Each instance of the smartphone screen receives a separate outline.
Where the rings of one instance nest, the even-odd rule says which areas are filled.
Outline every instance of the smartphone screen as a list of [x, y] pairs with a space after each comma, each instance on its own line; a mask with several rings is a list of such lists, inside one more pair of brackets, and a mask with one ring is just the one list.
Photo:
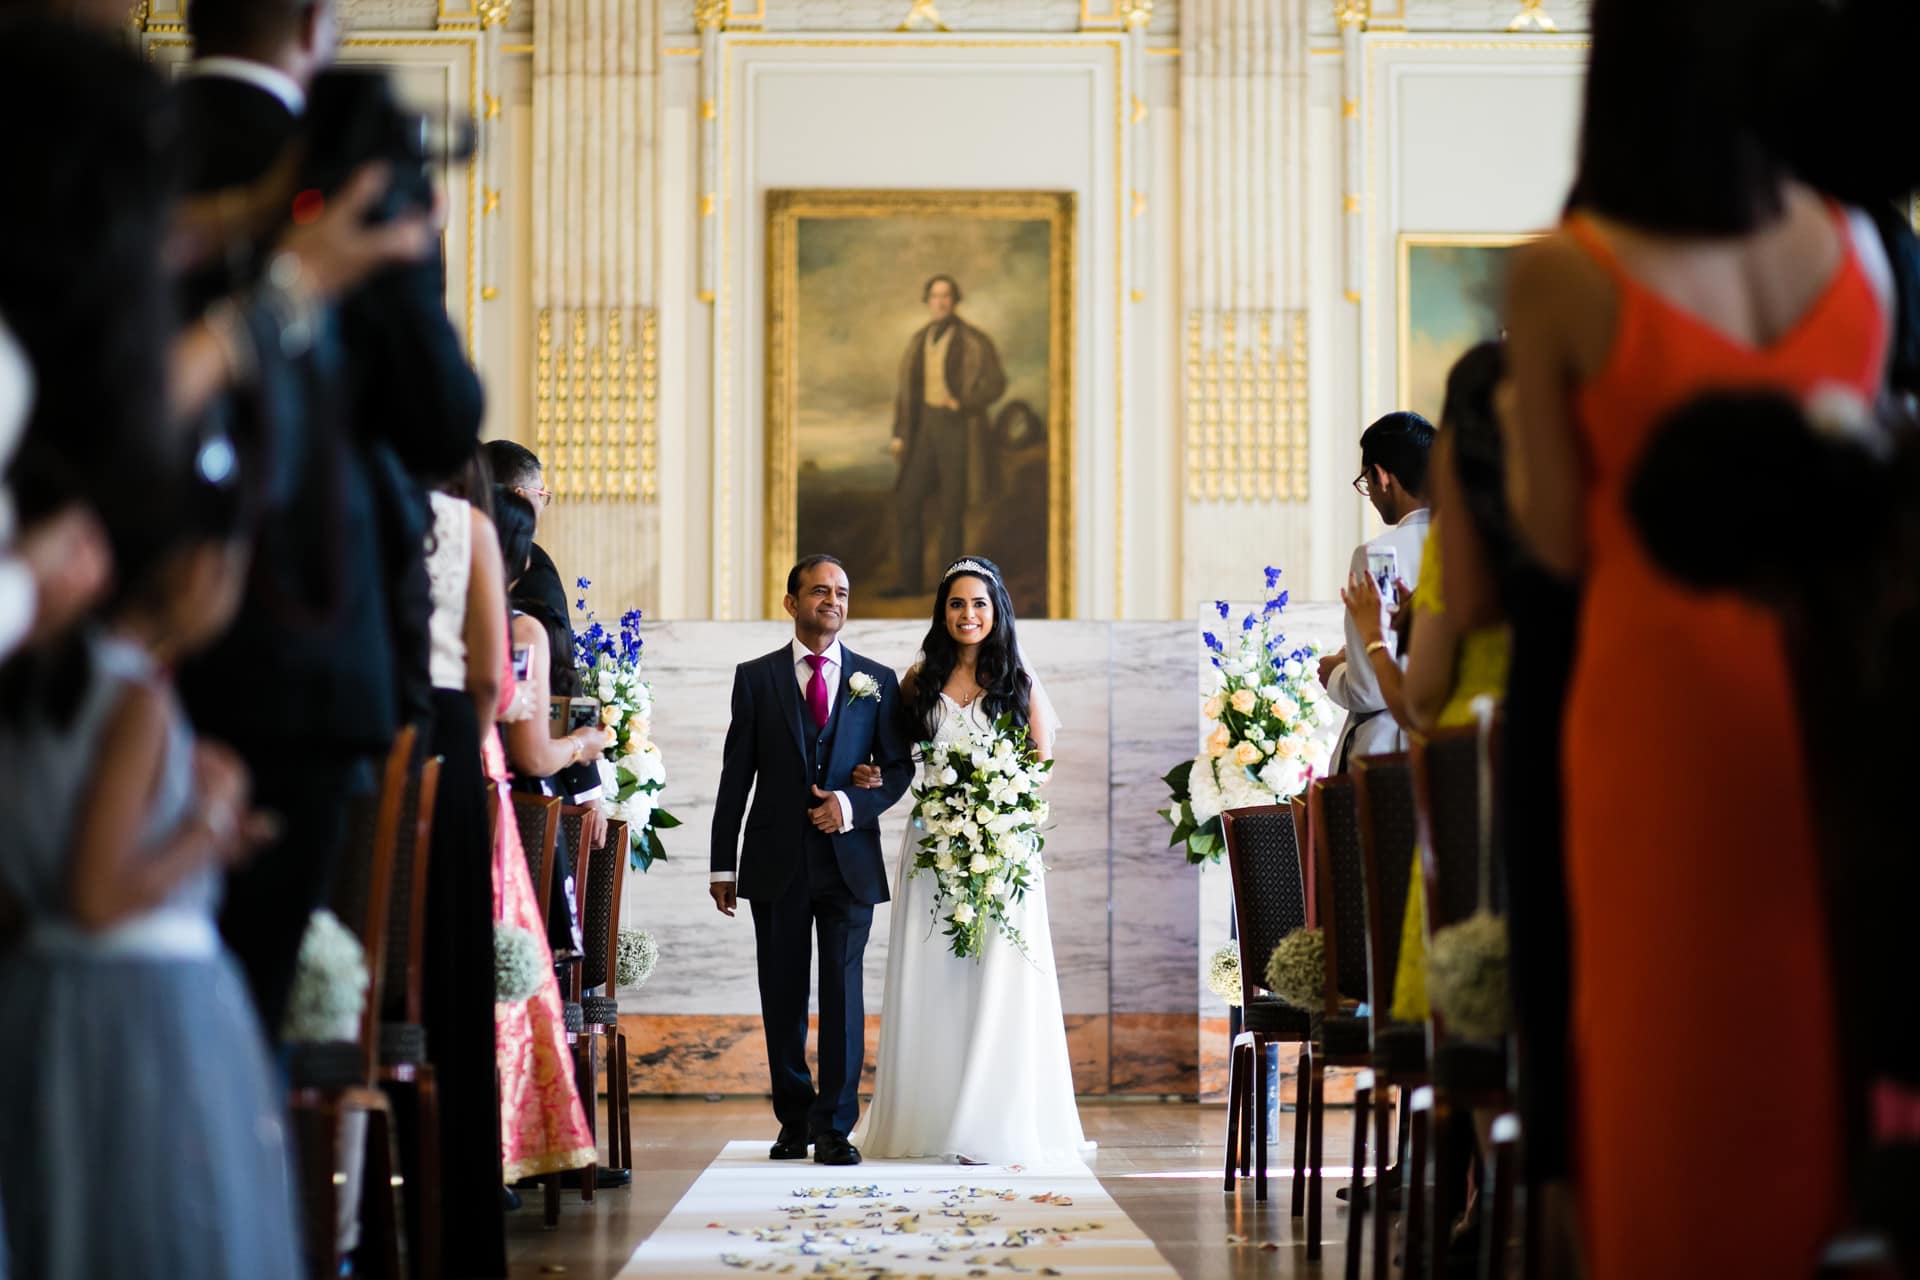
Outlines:
[[532, 652], [530, 645], [515, 645], [512, 650], [512, 668], [516, 681], [525, 682], [530, 679]]
[[568, 715], [568, 732], [582, 727], [599, 725], [600, 721], [600, 702], [593, 698], [576, 697], [570, 700]]
[[1383, 603], [1393, 605], [1399, 603], [1397, 595], [1397, 584], [1401, 578], [1396, 550], [1392, 548], [1368, 549], [1368, 571], [1381, 596]]

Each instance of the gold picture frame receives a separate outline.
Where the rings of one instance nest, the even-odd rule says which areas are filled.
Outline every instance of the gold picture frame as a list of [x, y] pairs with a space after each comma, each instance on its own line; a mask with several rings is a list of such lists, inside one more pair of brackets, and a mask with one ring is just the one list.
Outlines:
[[[767, 194], [767, 244], [764, 605], [768, 617], [781, 618], [787, 570], [796, 558], [802, 502], [802, 334], [819, 335], [836, 317], [807, 314], [809, 279], [802, 279], [802, 236], [809, 220], [931, 221], [935, 223], [974, 222], [1045, 224], [1045, 503], [1044, 594], [1047, 618], [1071, 618], [1074, 610], [1073, 372], [1074, 306], [1077, 276], [1075, 196], [1071, 193], [1039, 191], [841, 190], [774, 190]], [[873, 282], [890, 297], [922, 306], [923, 276], [920, 268], [903, 264], [898, 279]], [[887, 345], [889, 369], [909, 331], [873, 331], [870, 342]], [[874, 609], [869, 598], [860, 605], [861, 616], [923, 617], [925, 600], [914, 601], [911, 613]], [[976, 272], [967, 293], [989, 297], [993, 284]], [[1039, 368], [1038, 353], [1025, 348], [1014, 357], [1030, 370]], [[1019, 233], [1037, 245], [1039, 227]], [[939, 265], [936, 271], [969, 271], [969, 267]], [[807, 475], [819, 475], [817, 463], [809, 459]], [[1014, 567], [1002, 560], [1012, 586]], [[938, 246], [937, 233], [925, 241]]]
[[1496, 293], [1503, 302], [1505, 274], [1510, 267], [1511, 251], [1539, 238], [1539, 233], [1401, 233], [1397, 239], [1396, 266], [1397, 310], [1397, 375], [1395, 407], [1416, 411], [1438, 424], [1445, 377], [1453, 362], [1478, 342], [1500, 336], [1500, 301], [1488, 303], [1471, 295], [1497, 283]]

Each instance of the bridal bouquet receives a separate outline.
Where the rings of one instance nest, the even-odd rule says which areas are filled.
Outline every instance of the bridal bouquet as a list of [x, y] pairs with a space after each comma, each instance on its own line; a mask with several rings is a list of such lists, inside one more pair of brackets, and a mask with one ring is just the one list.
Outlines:
[[[1310, 778], [1324, 771], [1330, 758], [1329, 732], [1337, 723], [1337, 714], [1318, 680], [1315, 647], [1291, 645], [1279, 624], [1290, 594], [1277, 588], [1282, 571], [1270, 567], [1265, 571], [1268, 596], [1260, 611], [1243, 616], [1231, 646], [1212, 631], [1204, 635], [1212, 666], [1203, 684], [1202, 717], [1212, 728], [1201, 755], [1172, 769], [1165, 779], [1172, 793], [1172, 806], [1160, 813], [1174, 826], [1171, 845], [1184, 847], [1188, 863], [1217, 862], [1224, 849], [1220, 816], [1226, 810], [1283, 803], [1304, 791]], [[1233, 611], [1224, 600], [1214, 605], [1224, 621]]]
[[915, 790], [915, 825], [925, 833], [914, 856], [914, 871], [932, 871], [939, 884], [936, 916], [944, 921], [953, 954], [964, 958], [980, 956], [989, 923], [1024, 951], [1025, 940], [1008, 920], [1009, 904], [1020, 902], [1042, 873], [1040, 829], [1050, 810], [1040, 793], [1052, 764], [1038, 759], [1025, 730], [1003, 715], [989, 731], [951, 742], [922, 744], [922, 776]]
[[[595, 618], [583, 595], [574, 606], [584, 615], [586, 626], [575, 633], [575, 661], [580, 671], [583, 694], [600, 700], [602, 723], [616, 738], [601, 762], [604, 791], [602, 806], [609, 818], [628, 822], [631, 865], [644, 871], [668, 855], [658, 833], [682, 824], [657, 803], [667, 779], [662, 755], [650, 736], [653, 698], [650, 686], [639, 674], [644, 642], [640, 634], [641, 611], [631, 609], [621, 616], [617, 630], [611, 632]], [[590, 580], [581, 577], [576, 584], [583, 593], [590, 587]]]

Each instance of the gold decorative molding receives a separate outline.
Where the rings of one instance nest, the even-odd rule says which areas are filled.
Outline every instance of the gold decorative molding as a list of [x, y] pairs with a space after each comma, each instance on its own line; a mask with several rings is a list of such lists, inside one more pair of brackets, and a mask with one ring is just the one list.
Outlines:
[[912, 8], [896, 29], [901, 32], [917, 30], [922, 23], [938, 32], [946, 32], [950, 30], [941, 18], [934, 0], [911, 0]]
[[1149, 107], [1137, 94], [1132, 97], [1132, 108], [1131, 123], [1136, 124], [1143, 123], [1149, 116]]
[[501, 197], [499, 191], [491, 188], [483, 188], [481, 213], [483, 217], [492, 215], [497, 212]]
[[703, 218], [715, 216], [717, 204], [716, 195], [710, 192], [702, 195], [699, 205], [700, 214]]
[[[1205, 313], [1197, 309], [1188, 312], [1186, 328], [1186, 466], [1190, 500], [1306, 502], [1309, 495], [1308, 464], [1309, 418], [1306, 314], [1303, 310]], [[1253, 334], [1242, 335], [1242, 323], [1251, 323]]]
[[493, 301], [497, 299], [498, 295], [498, 290], [493, 286], [483, 286], [480, 295], [482, 301]]
[[1358, 118], [1360, 111], [1360, 104], [1356, 99], [1344, 98], [1342, 105], [1342, 112], [1343, 118], [1352, 119]]
[[1336, 0], [1335, 9], [1335, 19], [1338, 26], [1342, 28], [1356, 27], [1364, 30], [1368, 25], [1371, 7], [1370, 0]]
[[1137, 219], [1145, 215], [1148, 207], [1148, 199], [1146, 195], [1138, 190], [1134, 190], [1131, 197], [1130, 216]]
[[1362, 206], [1360, 196], [1350, 192], [1343, 199], [1343, 209], [1346, 214], [1353, 215], [1360, 213]]
[[694, 0], [694, 23], [696, 31], [704, 33], [710, 31], [720, 31], [726, 28], [730, 7], [729, 0]]
[[701, 117], [706, 120], [717, 120], [717, 107], [713, 98], [702, 98], [700, 111]]
[[1557, 33], [1559, 29], [1555, 20], [1544, 12], [1544, 0], [1521, 0], [1521, 11], [1507, 24], [1507, 32], [1522, 32]]
[[475, 8], [478, 13], [483, 31], [504, 26], [511, 16], [513, 0], [476, 0]]
[[[541, 458], [549, 487], [557, 498], [583, 498], [593, 501], [653, 501], [656, 496], [657, 315], [651, 308], [574, 308], [565, 314], [566, 336], [556, 342], [554, 311], [543, 307], [536, 321], [536, 387], [535, 450]], [[635, 327], [641, 332], [639, 346], [631, 340]]]
[[1150, 25], [1154, 7], [1154, 0], [1126, 0], [1124, 11], [1124, 25], [1128, 31], [1143, 30]]
[[491, 92], [484, 92], [483, 96], [484, 108], [482, 115], [484, 120], [493, 120], [499, 117], [501, 110], [501, 100], [497, 95]]

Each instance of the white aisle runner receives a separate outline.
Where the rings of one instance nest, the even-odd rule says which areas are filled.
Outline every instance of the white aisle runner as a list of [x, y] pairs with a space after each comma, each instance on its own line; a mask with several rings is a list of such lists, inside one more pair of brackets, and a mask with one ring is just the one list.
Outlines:
[[696, 1277], [752, 1275], [833, 1276], [859, 1280], [899, 1280], [948, 1276], [1175, 1277], [1155, 1246], [1113, 1202], [1084, 1163], [1031, 1167], [872, 1160], [851, 1168], [831, 1168], [801, 1161], [771, 1162], [763, 1140], [732, 1141], [619, 1273], [619, 1277]]

